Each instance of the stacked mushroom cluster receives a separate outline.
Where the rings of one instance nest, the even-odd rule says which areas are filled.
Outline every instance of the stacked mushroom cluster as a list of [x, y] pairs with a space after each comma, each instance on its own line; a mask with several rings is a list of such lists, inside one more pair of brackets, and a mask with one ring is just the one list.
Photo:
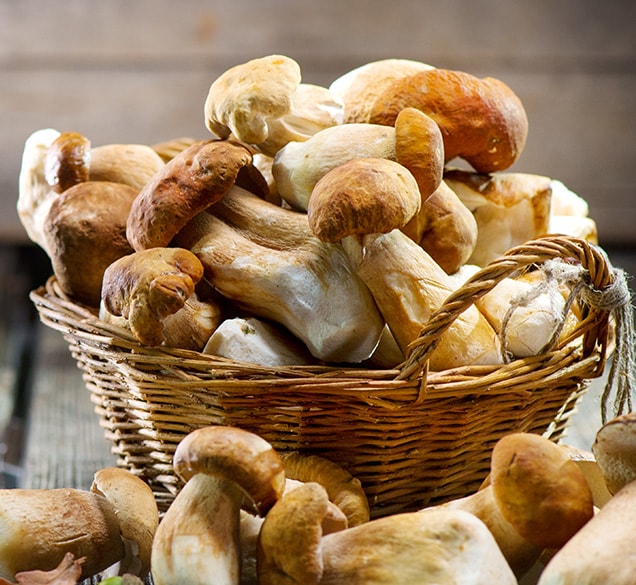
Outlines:
[[[401, 363], [432, 313], [471, 274], [513, 246], [549, 233], [562, 233], [597, 240], [586, 202], [556, 179], [508, 170], [523, 150], [528, 132], [528, 118], [519, 97], [503, 82], [399, 58], [368, 63], [343, 75], [326, 88], [302, 82], [300, 65], [285, 55], [270, 55], [235, 66], [213, 80], [204, 106], [205, 126], [214, 135], [207, 139], [182, 138], [155, 145], [117, 144], [94, 146], [81, 133], [41, 129], [25, 141], [17, 209], [28, 235], [49, 254], [60, 289], [72, 299], [98, 310], [102, 319], [128, 327], [141, 343], [190, 349], [268, 366], [319, 363], [393, 367]], [[517, 358], [541, 352], [561, 320], [565, 300], [559, 290], [531, 296], [536, 274], [507, 280], [457, 318], [430, 358], [430, 370], [442, 370], [460, 365], [501, 363], [507, 351]], [[532, 304], [506, 317], [512, 299], [532, 296]], [[501, 340], [504, 320], [508, 325], [505, 352]]]

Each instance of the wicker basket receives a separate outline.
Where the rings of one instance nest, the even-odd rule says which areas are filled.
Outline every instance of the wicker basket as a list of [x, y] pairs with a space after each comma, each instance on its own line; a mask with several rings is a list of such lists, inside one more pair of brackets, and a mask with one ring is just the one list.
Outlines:
[[122, 466], [145, 479], [155, 492], [160, 509], [165, 511], [181, 486], [170, 465], [177, 443], [191, 430], [206, 425], [226, 424], [248, 429], [266, 438], [279, 450], [321, 455], [342, 465], [361, 481], [369, 499], [373, 517], [415, 509], [468, 494], [479, 486], [488, 473], [491, 448], [501, 436], [513, 431], [536, 432], [558, 440], [579, 397], [585, 392], [588, 380], [602, 375], [606, 359], [609, 322], [608, 311], [583, 305], [583, 317], [575, 331], [576, 343], [564, 343], [541, 355], [496, 366], [468, 366], [440, 372], [427, 372], [427, 358], [443, 332], [461, 312], [505, 277], [554, 258], [583, 266], [590, 287], [601, 291], [611, 284], [614, 275], [602, 250], [577, 238], [545, 237], [515, 248], [479, 272], [451, 296], [425, 327], [408, 360], [395, 370], [299, 366], [273, 369], [235, 362], [190, 351], [142, 346], [125, 330], [101, 322], [91, 310], [76, 304], [61, 293], [54, 277], [30, 295], [44, 324], [63, 333], [80, 368], [105, 431]]

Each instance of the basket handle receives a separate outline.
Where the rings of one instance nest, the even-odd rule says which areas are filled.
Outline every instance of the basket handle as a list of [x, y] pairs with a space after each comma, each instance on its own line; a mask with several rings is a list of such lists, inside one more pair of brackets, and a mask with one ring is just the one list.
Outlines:
[[[414, 379], [427, 370], [429, 357], [438, 345], [443, 334], [460, 314], [495, 287], [500, 281], [522, 269], [554, 259], [561, 259], [570, 264], [578, 264], [585, 269], [586, 283], [589, 288], [597, 292], [606, 290], [614, 281], [614, 270], [602, 249], [583, 239], [567, 236], [545, 236], [512, 248], [468, 279], [462, 286], [448, 296], [444, 303], [431, 317], [415, 340], [410, 344], [408, 357], [399, 367], [398, 379]], [[609, 312], [606, 308], [584, 303], [583, 308], [583, 318], [577, 327], [579, 331], [583, 330], [583, 356], [588, 357], [600, 343], [603, 350], [603, 358], [597, 368], [598, 373], [603, 371], [605, 351], [607, 345]]]

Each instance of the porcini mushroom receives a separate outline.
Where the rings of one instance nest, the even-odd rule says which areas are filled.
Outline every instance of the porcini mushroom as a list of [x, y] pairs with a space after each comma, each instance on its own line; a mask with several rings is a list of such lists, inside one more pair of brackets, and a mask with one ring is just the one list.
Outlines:
[[188, 250], [177, 248], [151, 248], [124, 256], [110, 264], [104, 272], [102, 294], [103, 308], [114, 316], [121, 316], [126, 319], [132, 332], [139, 341], [147, 345], [156, 346], [165, 341], [164, 322], [166, 318], [178, 312], [195, 292], [195, 286], [203, 276], [203, 267], [197, 256]]
[[468, 511], [477, 516], [487, 525], [516, 575], [521, 576], [538, 560], [544, 549], [559, 549], [593, 517], [594, 511], [592, 493], [584, 475], [565, 449], [540, 435], [517, 432], [502, 437], [492, 450], [490, 482], [480, 490], [468, 496], [441, 506]]
[[13, 580], [18, 572], [36, 570], [48, 571], [54, 569], [70, 551], [76, 558], [86, 557], [82, 566], [82, 577], [87, 578], [107, 569], [124, 557], [125, 548], [121, 537], [119, 521], [114, 507], [104, 496], [79, 489], [56, 488], [52, 489], [0, 489], [0, 578]]
[[122, 539], [125, 546], [125, 555], [119, 562], [119, 574], [132, 574], [144, 579], [150, 571], [150, 560], [152, 543], [159, 520], [159, 514], [156, 502], [151, 488], [141, 479], [127, 470], [121, 468], [112, 467], [100, 469], [95, 473], [90, 491], [102, 495], [113, 505], [115, 513], [118, 519]]
[[632, 412], [615, 418], [604, 424], [597, 432], [592, 451], [597, 459], [612, 497], [597, 512], [549, 561], [539, 579], [539, 585], [593, 585], [604, 583], [615, 585], [632, 585], [636, 572], [636, 556], [634, 552], [634, 535], [636, 531], [636, 465], [634, 444], [636, 413]]
[[63, 132], [53, 141], [47, 150], [45, 158], [45, 177], [47, 182], [55, 192], [60, 193], [80, 182], [89, 180], [89, 171], [91, 160], [91, 144], [89, 139], [77, 132]]
[[515, 162], [524, 148], [528, 132], [528, 120], [522, 102], [512, 89], [500, 80], [490, 77], [481, 79], [464, 72], [434, 68], [397, 79], [375, 98], [369, 118], [370, 123], [393, 125], [398, 114], [406, 107], [415, 107], [432, 117], [440, 127], [444, 140], [445, 158], [447, 162], [457, 157], [464, 159], [478, 172], [485, 173], [504, 170]]
[[241, 554], [239, 543], [240, 513], [244, 498], [248, 500], [248, 506], [261, 515], [265, 515], [282, 494], [285, 484], [283, 465], [277, 453], [267, 441], [252, 433], [241, 429], [223, 426], [201, 427], [187, 435], [177, 446], [173, 461], [174, 470], [186, 483], [176, 497], [157, 528], [152, 550], [152, 571], [154, 582], [159, 585], [220, 583], [238, 585], [240, 578]]
[[388, 516], [325, 535], [321, 526], [328, 501], [326, 491], [319, 484], [309, 482], [284, 495], [274, 506], [264, 520], [259, 539], [258, 573], [260, 585], [333, 585], [338, 584], [393, 585], [430, 584], [452, 582], [478, 584], [515, 584], [516, 580], [488, 529], [479, 519], [464, 511], [439, 510], [425, 514], [415, 512]]

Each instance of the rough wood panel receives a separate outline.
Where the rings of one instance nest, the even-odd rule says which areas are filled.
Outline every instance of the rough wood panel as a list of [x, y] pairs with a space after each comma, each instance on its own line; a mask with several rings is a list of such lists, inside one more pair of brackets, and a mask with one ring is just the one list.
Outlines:
[[0, 0], [0, 123], [4, 136], [0, 161], [0, 237], [12, 240], [25, 238], [15, 212], [19, 161], [24, 140], [34, 130], [46, 126], [83, 131], [97, 144], [108, 142], [150, 142], [178, 135], [203, 135], [201, 108], [209, 84], [222, 70], [243, 60], [275, 52], [286, 53], [300, 61], [306, 81], [324, 85], [352, 67], [374, 59], [392, 56], [418, 59], [438, 65], [501, 78], [518, 92], [529, 112], [531, 133], [525, 153], [515, 169], [558, 177], [589, 200], [606, 243], [636, 243], [633, 225], [636, 215], [631, 200], [635, 185], [630, 168], [636, 152], [634, 141], [636, 118], [636, 37], [633, 33], [636, 5], [613, 0], [602, 3], [567, 0], [531, 2], [402, 0], [392, 3], [376, 0], [301, 2], [282, 0], [230, 2], [148, 0], [104, 2], [77, 0], [49, 4], [40, 0]]

